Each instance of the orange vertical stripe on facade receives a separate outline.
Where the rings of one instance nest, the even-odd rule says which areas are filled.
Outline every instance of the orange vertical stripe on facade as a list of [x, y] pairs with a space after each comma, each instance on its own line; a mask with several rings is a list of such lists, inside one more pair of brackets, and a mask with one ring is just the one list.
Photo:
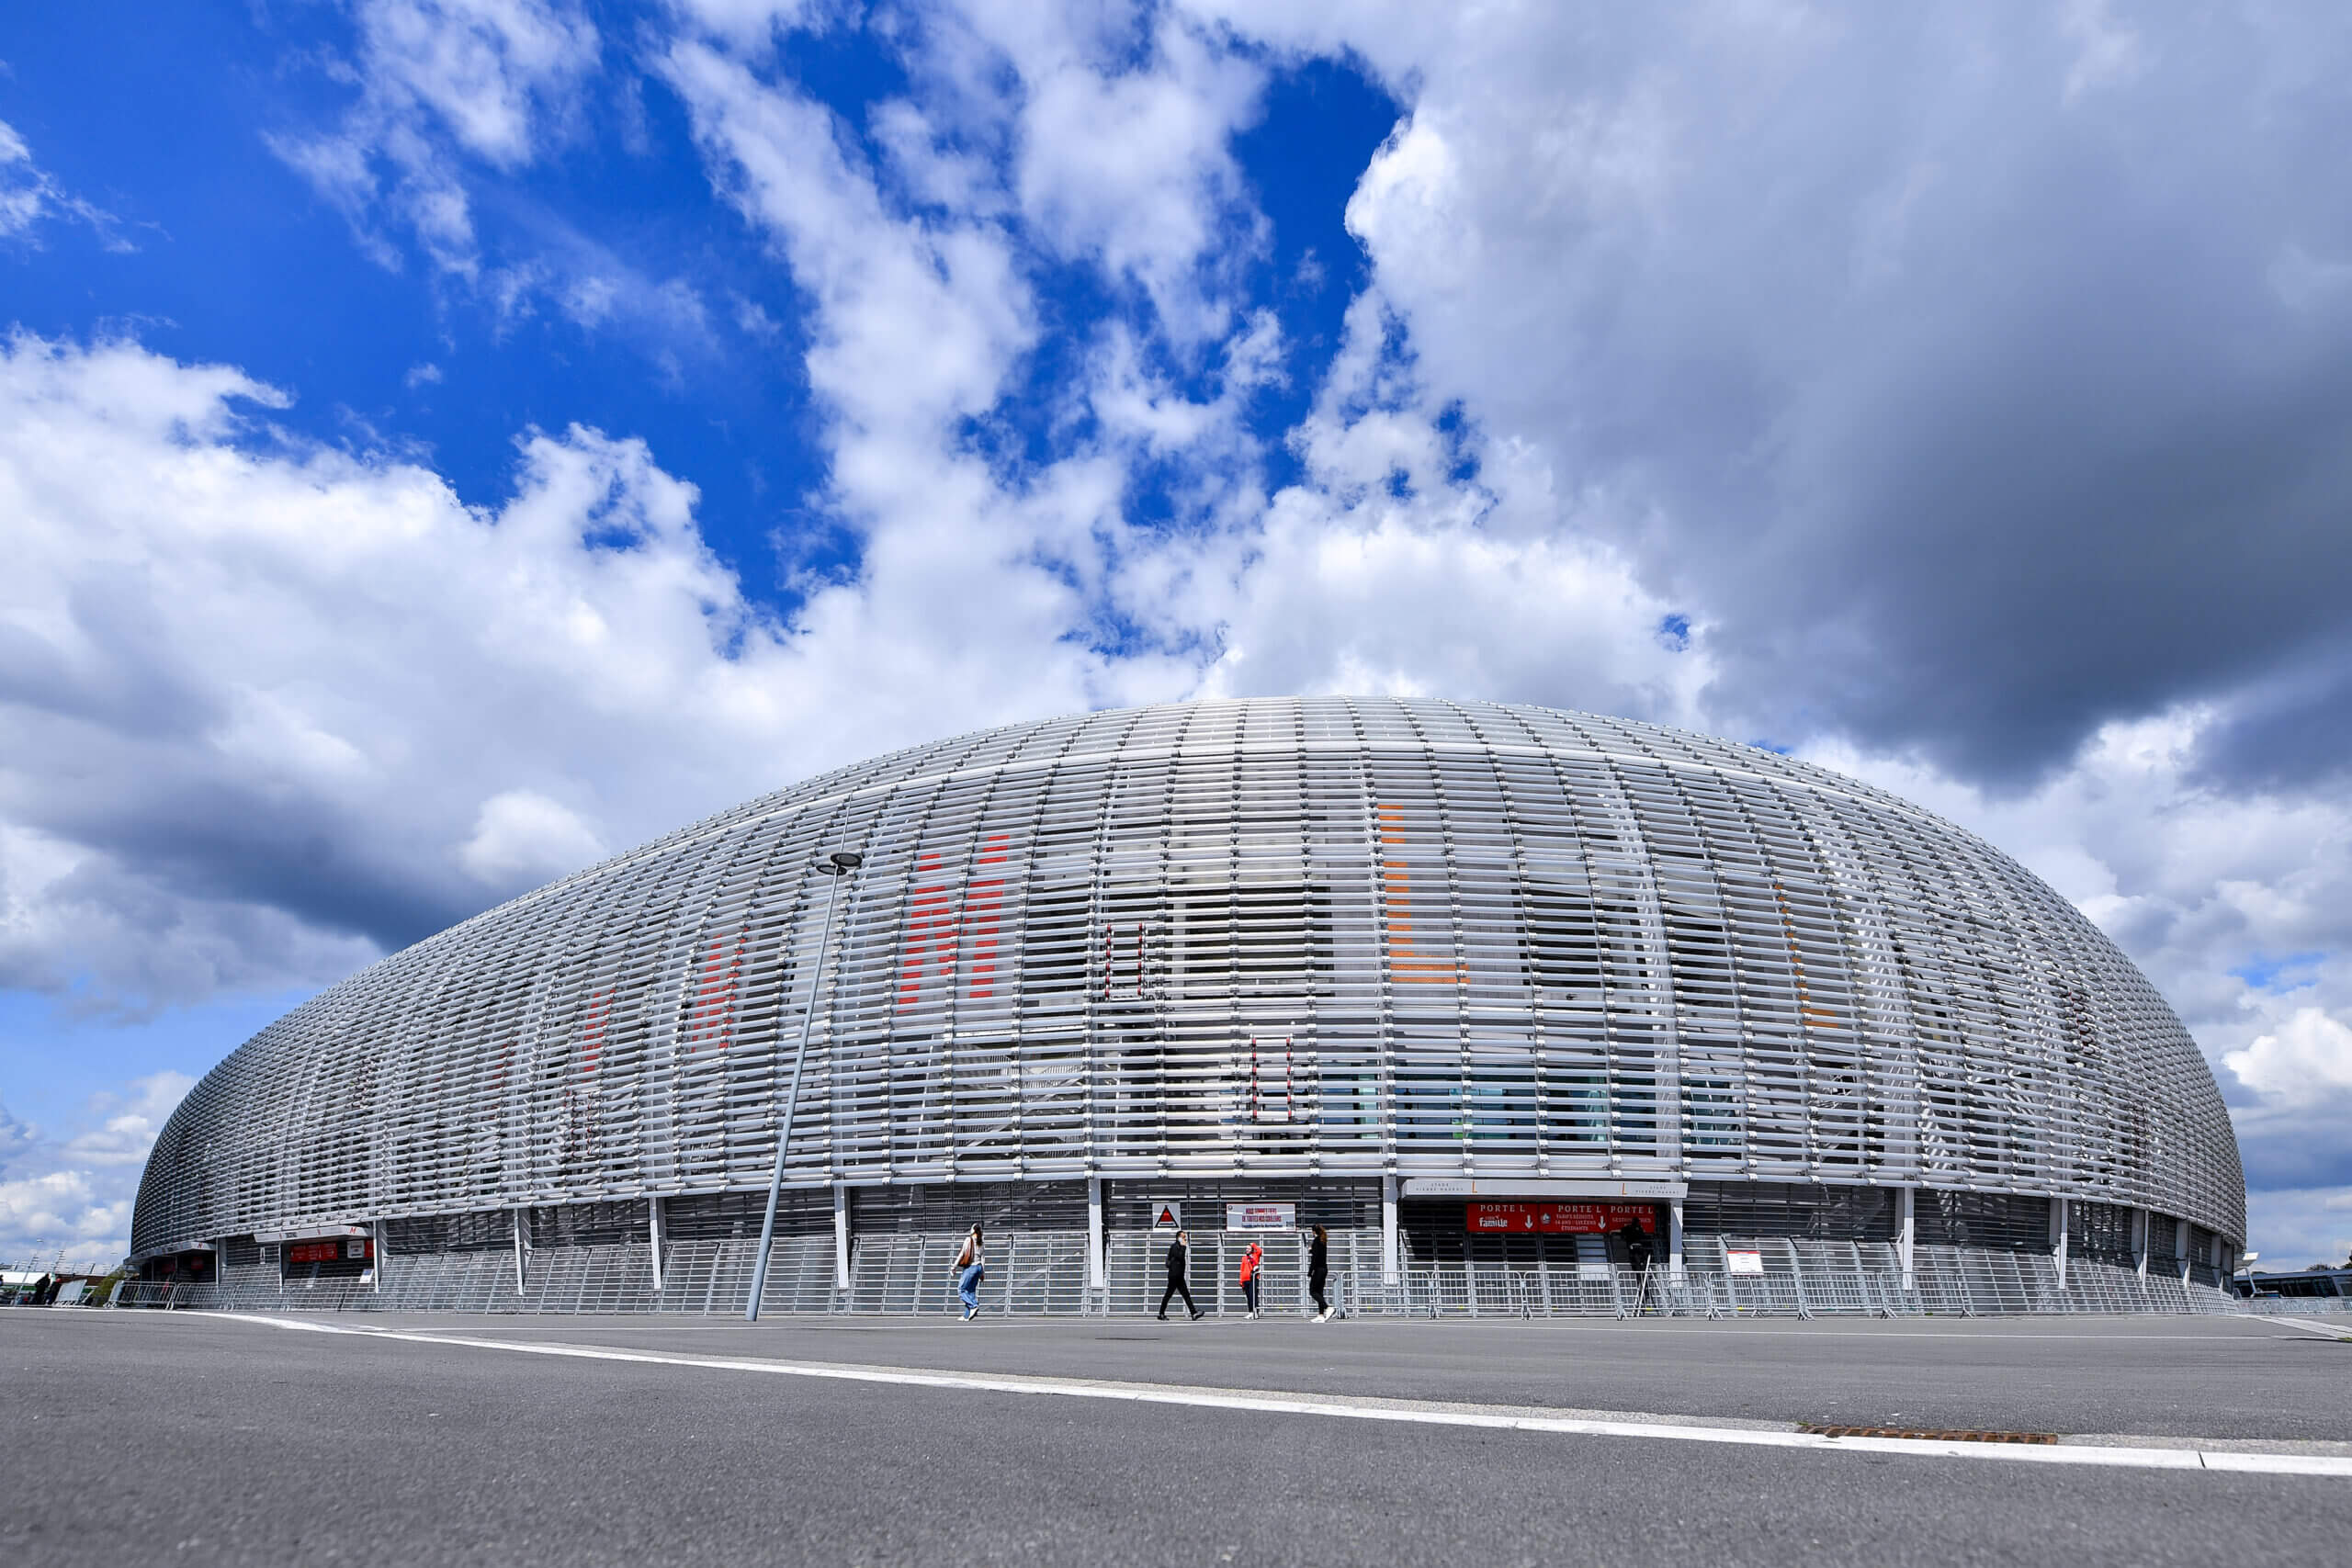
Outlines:
[[[1393, 905], [1384, 908], [1384, 926], [1389, 940], [1389, 973], [1392, 983], [1453, 985], [1466, 979], [1466, 969], [1457, 962], [1419, 957], [1412, 935], [1414, 927], [1410, 918], [1399, 919], [1393, 913]], [[1410, 898], [1410, 870], [1405, 859], [1382, 859], [1381, 866], [1385, 889], [1389, 899], [1398, 904]], [[1381, 825], [1379, 836], [1382, 844], [1404, 847], [1408, 836], [1402, 823], [1401, 807], [1376, 804], [1374, 809]]]

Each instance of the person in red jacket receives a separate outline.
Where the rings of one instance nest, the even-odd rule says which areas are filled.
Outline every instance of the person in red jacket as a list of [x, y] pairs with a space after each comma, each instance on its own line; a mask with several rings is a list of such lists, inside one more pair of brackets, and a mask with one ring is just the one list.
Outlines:
[[1239, 1279], [1249, 1318], [1260, 1317], [1258, 1273], [1262, 1261], [1262, 1247], [1254, 1239], [1244, 1253], [1239, 1267]]

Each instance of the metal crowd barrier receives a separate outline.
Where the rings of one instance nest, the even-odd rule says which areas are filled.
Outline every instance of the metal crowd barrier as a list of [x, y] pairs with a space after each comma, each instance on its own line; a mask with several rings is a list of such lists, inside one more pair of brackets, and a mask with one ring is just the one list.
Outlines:
[[[1561, 1259], [1529, 1262], [1480, 1258], [1407, 1264], [1393, 1280], [1383, 1277], [1377, 1230], [1332, 1233], [1329, 1298], [1343, 1315], [1365, 1317], [1687, 1317], [2191, 1313], [2348, 1314], [2352, 1301], [2304, 1297], [2247, 1303], [2218, 1286], [2160, 1266], [2144, 1270], [2094, 1259], [2074, 1260], [2062, 1288], [2052, 1257], [1921, 1245], [1906, 1279], [1892, 1244], [1692, 1237], [1682, 1271]], [[658, 1313], [730, 1315], [743, 1310], [756, 1240], [674, 1241], [663, 1248], [661, 1287], [654, 1287], [651, 1249], [644, 1241], [527, 1250], [519, 1289], [511, 1248], [390, 1257], [382, 1278], [281, 1279], [275, 1264], [226, 1265], [214, 1283], [121, 1281], [109, 1303], [116, 1307], [316, 1312], [396, 1311], [587, 1314]], [[872, 1233], [856, 1238], [847, 1290], [837, 1288], [831, 1235], [780, 1237], [774, 1245], [762, 1312], [784, 1314], [933, 1314], [958, 1311], [954, 1264], [960, 1235]], [[1167, 1233], [1114, 1235], [1106, 1248], [1103, 1285], [1088, 1285], [1083, 1231], [1003, 1234], [991, 1238], [980, 1300], [984, 1314], [1023, 1315], [1133, 1315], [1156, 1310], [1162, 1294]], [[1187, 1280], [1203, 1312], [1227, 1318], [1247, 1310], [1237, 1278], [1241, 1254], [1253, 1240], [1263, 1247], [1260, 1306], [1268, 1315], [1310, 1315], [1305, 1238], [1295, 1232], [1194, 1234]], [[1733, 1272], [1734, 1254], [1752, 1270]]]

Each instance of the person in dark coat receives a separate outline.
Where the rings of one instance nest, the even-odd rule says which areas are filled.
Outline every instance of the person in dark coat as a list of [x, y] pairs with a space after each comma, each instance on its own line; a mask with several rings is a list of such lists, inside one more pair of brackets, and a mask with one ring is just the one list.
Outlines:
[[1181, 1294], [1193, 1319], [1196, 1321], [1204, 1314], [1195, 1305], [1190, 1293], [1186, 1276], [1188, 1250], [1187, 1247], [1188, 1232], [1179, 1229], [1166, 1254], [1167, 1285], [1157, 1315], [1165, 1322], [1170, 1299]]
[[1652, 1255], [1652, 1245], [1648, 1235], [1637, 1221], [1629, 1220], [1620, 1232], [1629, 1264], [1636, 1273], [1645, 1273], [1649, 1267]]
[[1328, 1322], [1333, 1311], [1325, 1295], [1329, 1271], [1329, 1239], [1327, 1227], [1318, 1224], [1312, 1227], [1308, 1257], [1308, 1286], [1310, 1294], [1317, 1309], [1316, 1322]]

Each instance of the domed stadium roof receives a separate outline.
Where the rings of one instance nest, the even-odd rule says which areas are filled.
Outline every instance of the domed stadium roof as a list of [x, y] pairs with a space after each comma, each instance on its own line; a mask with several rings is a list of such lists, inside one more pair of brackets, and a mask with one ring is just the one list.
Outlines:
[[[2164, 1211], [2235, 1238], [2245, 1231], [2237, 1146], [2210, 1072], [2175, 1013], [2108, 939], [2059, 895], [1988, 844], [1888, 793], [1770, 752], [1640, 723], [1524, 706], [1336, 697], [1193, 702], [1015, 725], [886, 755], [754, 800], [503, 905], [394, 954], [292, 1010], [232, 1054], [191, 1092], [157, 1141], [137, 1200], [133, 1249], [368, 1219], [764, 1187], [794, 1048], [810, 1040], [788, 1180], [882, 1184], [1139, 1176], [1581, 1175], [1878, 1184], [2060, 1196]], [[833, 851], [865, 857], [853, 876], [820, 874]]]

